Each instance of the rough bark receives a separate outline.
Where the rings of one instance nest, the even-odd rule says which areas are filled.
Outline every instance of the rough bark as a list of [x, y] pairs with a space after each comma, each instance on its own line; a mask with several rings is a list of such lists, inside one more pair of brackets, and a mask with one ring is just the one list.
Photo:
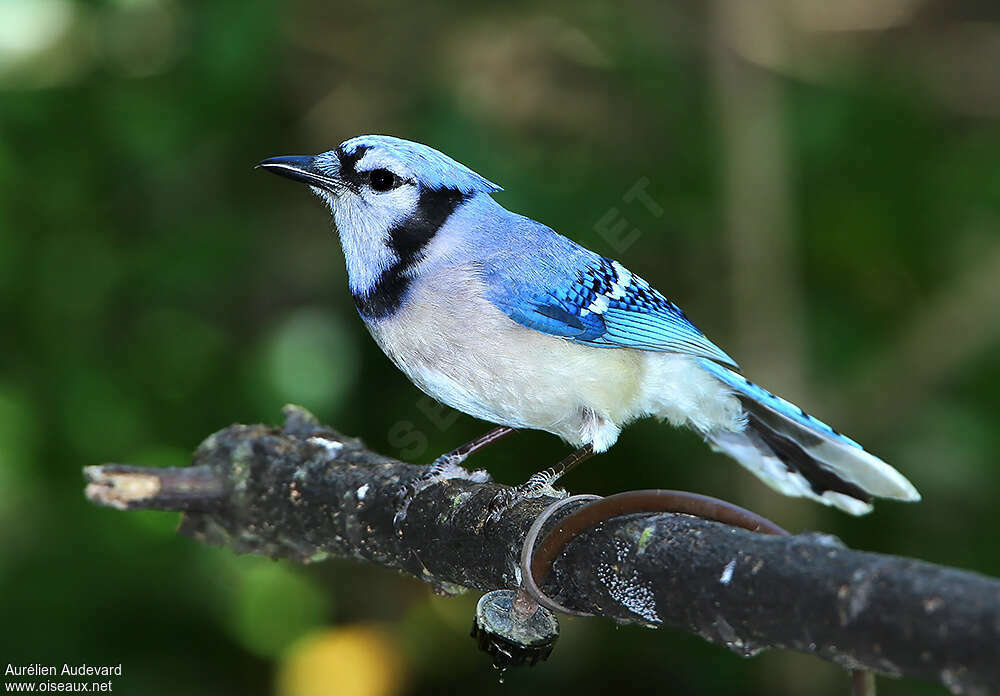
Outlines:
[[[940, 682], [954, 693], [989, 694], [1000, 682], [1000, 582], [983, 576], [911, 559], [850, 550], [833, 536], [810, 533], [783, 537], [762, 535], [681, 514], [640, 514], [611, 519], [574, 539], [556, 561], [544, 589], [564, 605], [621, 622], [682, 629], [747, 656], [772, 647], [811, 653], [846, 667]], [[414, 500], [403, 523], [393, 526], [397, 490], [423, 470], [365, 449], [362, 443], [319, 425], [308, 412], [289, 406], [283, 428], [235, 425], [210, 436], [196, 451], [192, 468], [156, 469], [111, 465], [86, 468], [87, 495], [93, 502], [122, 509], [184, 510], [180, 532], [199, 541], [245, 552], [312, 563], [332, 556], [353, 558], [401, 570], [447, 591], [461, 587], [485, 590], [517, 586], [517, 561], [528, 526], [552, 499], [545, 498], [518, 504], [493, 525], [485, 522], [489, 505], [500, 486], [458, 479], [426, 489]]]

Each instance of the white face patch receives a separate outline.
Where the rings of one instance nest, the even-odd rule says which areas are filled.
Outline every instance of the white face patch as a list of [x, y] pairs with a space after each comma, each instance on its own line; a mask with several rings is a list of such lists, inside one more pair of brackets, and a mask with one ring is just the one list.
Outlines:
[[386, 192], [378, 193], [365, 184], [356, 192], [348, 189], [332, 194], [321, 189], [313, 189], [329, 203], [345, 255], [350, 287], [354, 294], [364, 294], [372, 289], [383, 272], [399, 259], [390, 246], [391, 230], [412, 216], [417, 210], [419, 195], [416, 185], [408, 183]]
[[[384, 192], [374, 191], [367, 183], [360, 187], [358, 195], [373, 209], [373, 213], [378, 215], [381, 220], [394, 220], [399, 221], [411, 216], [416, 212], [419, 199], [419, 192], [416, 184], [407, 181], [399, 186]], [[366, 181], [371, 170], [359, 170], [359, 175]], [[393, 170], [389, 170], [398, 176], [402, 177]], [[346, 196], [354, 192], [346, 192]]]
[[358, 159], [354, 166], [355, 171], [359, 173], [371, 172], [376, 169], [385, 169], [391, 171], [402, 179], [407, 180], [413, 178], [413, 173], [407, 165], [398, 158], [392, 156], [380, 148], [373, 148], [367, 150], [360, 159]]
[[[380, 281], [400, 262], [411, 263], [412, 259], [399, 259], [402, 248], [398, 243], [401, 237], [392, 233], [404, 226], [413, 227], [421, 234], [434, 234], [423, 208], [423, 195], [450, 191], [468, 198], [478, 192], [489, 193], [500, 189], [465, 166], [429, 147], [388, 136], [371, 135], [354, 138], [341, 143], [339, 148], [314, 157], [315, 166], [326, 176], [343, 182], [342, 186], [332, 186], [334, 193], [314, 188], [331, 209], [347, 263], [347, 272], [352, 294], [357, 298], [370, 297]], [[371, 185], [371, 173], [377, 170], [386, 170], [395, 176], [399, 185], [386, 191], [375, 191]], [[443, 208], [431, 206], [435, 213]], [[412, 241], [412, 234], [402, 239]], [[378, 178], [375, 184], [384, 189]]]

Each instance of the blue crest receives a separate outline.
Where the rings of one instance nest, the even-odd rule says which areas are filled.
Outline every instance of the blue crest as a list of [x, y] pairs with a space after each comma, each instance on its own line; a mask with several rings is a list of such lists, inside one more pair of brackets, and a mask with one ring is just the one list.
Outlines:
[[342, 161], [346, 159], [364, 163], [366, 170], [382, 167], [403, 175], [408, 175], [418, 180], [425, 187], [433, 189], [454, 189], [468, 195], [479, 193], [488, 194], [501, 191], [500, 187], [459, 162], [431, 147], [396, 137], [381, 135], [362, 135], [346, 141], [338, 147], [337, 152]]

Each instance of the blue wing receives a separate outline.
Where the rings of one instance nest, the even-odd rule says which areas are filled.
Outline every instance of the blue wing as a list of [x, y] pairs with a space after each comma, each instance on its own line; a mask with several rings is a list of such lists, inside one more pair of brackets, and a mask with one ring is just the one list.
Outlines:
[[[615, 261], [586, 252], [586, 256], [572, 253], [575, 258], [569, 267], [563, 263], [556, 268], [549, 266], [550, 273], [537, 273], [516, 278], [506, 272], [500, 284], [490, 283], [489, 299], [513, 320], [526, 327], [594, 347], [625, 348], [682, 353], [705, 358], [736, 368], [735, 361], [706, 338], [681, 310], [648, 284]], [[578, 247], [573, 252], [584, 251]]]

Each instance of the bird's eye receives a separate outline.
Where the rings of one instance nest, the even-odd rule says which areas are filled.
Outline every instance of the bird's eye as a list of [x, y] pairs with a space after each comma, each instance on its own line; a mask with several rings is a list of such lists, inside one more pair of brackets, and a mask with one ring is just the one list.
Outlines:
[[377, 192], [385, 192], [390, 190], [399, 186], [401, 182], [395, 174], [388, 170], [379, 168], [370, 172], [369, 179], [370, 185], [373, 190]]

